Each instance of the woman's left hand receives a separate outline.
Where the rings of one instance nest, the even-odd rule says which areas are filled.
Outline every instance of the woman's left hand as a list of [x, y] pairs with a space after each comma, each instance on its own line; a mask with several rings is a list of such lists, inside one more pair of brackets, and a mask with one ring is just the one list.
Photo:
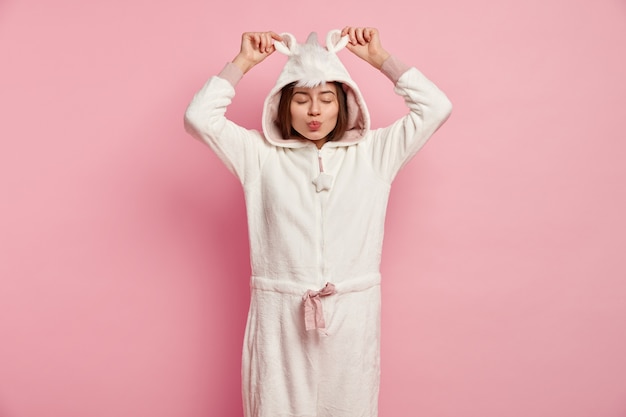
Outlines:
[[349, 35], [349, 42], [346, 47], [348, 49], [356, 55], [372, 65], [378, 69], [380, 69], [383, 63], [390, 55], [382, 46], [380, 39], [378, 29], [367, 27], [351, 27], [347, 26], [341, 31], [341, 36]]

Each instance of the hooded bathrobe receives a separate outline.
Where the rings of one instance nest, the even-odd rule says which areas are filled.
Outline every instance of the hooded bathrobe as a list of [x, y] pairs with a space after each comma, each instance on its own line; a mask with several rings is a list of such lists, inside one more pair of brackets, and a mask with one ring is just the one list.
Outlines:
[[[337, 31], [330, 31], [323, 48], [312, 35], [305, 44], [298, 44], [291, 34], [282, 34], [284, 42], [276, 42], [276, 49], [288, 56], [285, 66], [264, 104], [261, 132], [240, 127], [227, 119], [224, 114], [235, 93], [234, 86], [243, 74], [234, 64], [228, 64], [220, 74], [211, 78], [194, 97], [185, 114], [186, 128], [190, 133], [208, 144], [242, 184], [246, 201], [251, 263], [251, 300], [243, 347], [242, 370], [244, 413], [246, 417], [377, 417], [379, 381], [380, 297], [380, 267], [384, 220], [391, 184], [396, 174], [448, 117], [452, 106], [445, 95], [417, 69], [407, 67], [394, 57], [387, 59], [381, 70], [395, 85], [395, 90], [406, 102], [409, 113], [386, 128], [370, 129], [369, 114], [360, 92], [336, 54], [348, 41]], [[283, 139], [275, 123], [281, 88], [293, 81], [305, 87], [330, 81], [341, 82], [346, 93], [349, 112], [349, 129], [340, 140], [326, 142], [321, 149], [307, 139]]]

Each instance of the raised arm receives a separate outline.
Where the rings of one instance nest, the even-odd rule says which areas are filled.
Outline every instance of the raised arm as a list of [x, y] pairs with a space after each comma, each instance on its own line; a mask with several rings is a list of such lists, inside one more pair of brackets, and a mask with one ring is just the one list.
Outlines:
[[394, 83], [396, 93], [402, 96], [410, 112], [388, 127], [374, 130], [371, 145], [372, 155], [372, 164], [382, 177], [392, 180], [401, 168], [424, 144], [433, 133], [446, 121], [451, 111], [451, 103], [444, 93], [418, 70], [403, 63], [397, 57], [392, 55], [382, 46], [378, 29], [365, 27], [345, 27], [342, 31], [342, 36], [349, 36], [349, 43], [345, 46], [350, 51], [382, 72]]
[[184, 120], [186, 130], [192, 135], [208, 144], [229, 169], [243, 182], [257, 174], [263, 154], [263, 141], [259, 132], [242, 127], [227, 119], [225, 115], [226, 110], [235, 94], [235, 86], [243, 74], [272, 54], [275, 50], [273, 43], [275, 39], [279, 41], [283, 38], [272, 31], [266, 32], [248, 32], [243, 34], [240, 51], [231, 62], [227, 64], [219, 74], [210, 78], [206, 83], [194, 96], [187, 108]]

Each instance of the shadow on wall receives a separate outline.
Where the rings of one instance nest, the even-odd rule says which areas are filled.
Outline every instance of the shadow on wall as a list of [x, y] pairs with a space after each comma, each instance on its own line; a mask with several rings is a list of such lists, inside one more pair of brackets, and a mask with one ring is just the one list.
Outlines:
[[[169, 227], [184, 229], [180, 242], [191, 265], [181, 277], [180, 285], [192, 287], [190, 293], [199, 292], [200, 307], [198, 317], [192, 318], [197, 321], [201, 344], [198, 355], [187, 363], [188, 368], [205, 370], [197, 376], [200, 386], [206, 386], [206, 391], [196, 406], [214, 415], [241, 415], [241, 382], [240, 378], [241, 348], [249, 300], [249, 256], [244, 204], [240, 187], [224, 167], [219, 174], [203, 175], [193, 178], [178, 177], [162, 194], [164, 202], [163, 222], [170, 222]], [[213, 192], [215, 185], [210, 183], [215, 180], [229, 185], [218, 192]], [[207, 148], [205, 157], [213, 164], [219, 163]], [[190, 383], [190, 390], [196, 383]], [[215, 199], [212, 194], [220, 196]]]
[[184, 227], [186, 233], [182, 235], [184, 247], [188, 250], [189, 260], [198, 266], [188, 270], [187, 277], [196, 290], [201, 292], [207, 307], [198, 319], [206, 348], [196, 359], [198, 363], [189, 363], [190, 367], [198, 367], [206, 370], [206, 374], [198, 377], [205, 379], [208, 389], [204, 406], [211, 415], [241, 415], [241, 382], [240, 378], [241, 348], [249, 301], [249, 278], [250, 272], [247, 228], [243, 195], [240, 185], [208, 148], [201, 144], [193, 143], [192, 148], [202, 147], [201, 157], [212, 168], [192, 178], [178, 176], [163, 196], [171, 206], [168, 218], [173, 221], [174, 227]]
[[[208, 147], [186, 133], [182, 123], [182, 112], [172, 114], [172, 102], [185, 102], [191, 97], [176, 97], [158, 109], [163, 117], [155, 115], [154, 120], [162, 120], [149, 128], [149, 132], [142, 131], [140, 141], [150, 144], [152, 158], [135, 176], [136, 180], [128, 192], [142, 195], [139, 212], [150, 212], [148, 223], [160, 231], [155, 234], [160, 241], [152, 244], [164, 257], [153, 260], [164, 269], [157, 272], [165, 279], [173, 292], [183, 296], [178, 302], [171, 327], [183, 339], [175, 353], [180, 362], [169, 381], [165, 390], [180, 390], [181, 394], [173, 402], [186, 402], [177, 406], [189, 409], [189, 415], [241, 415], [241, 349], [249, 302], [249, 281], [250, 269], [247, 228], [244, 200], [241, 186], [237, 180], [223, 165]], [[181, 381], [178, 372], [184, 375]]]

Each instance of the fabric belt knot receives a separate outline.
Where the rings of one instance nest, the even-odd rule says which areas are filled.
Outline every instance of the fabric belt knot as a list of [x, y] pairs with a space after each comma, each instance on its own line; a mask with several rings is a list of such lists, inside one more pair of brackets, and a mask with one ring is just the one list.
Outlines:
[[315, 329], [325, 329], [325, 323], [321, 301], [321, 297], [332, 295], [336, 293], [335, 285], [331, 283], [326, 283], [326, 285], [319, 291], [308, 290], [303, 297], [305, 327], [307, 331]]

